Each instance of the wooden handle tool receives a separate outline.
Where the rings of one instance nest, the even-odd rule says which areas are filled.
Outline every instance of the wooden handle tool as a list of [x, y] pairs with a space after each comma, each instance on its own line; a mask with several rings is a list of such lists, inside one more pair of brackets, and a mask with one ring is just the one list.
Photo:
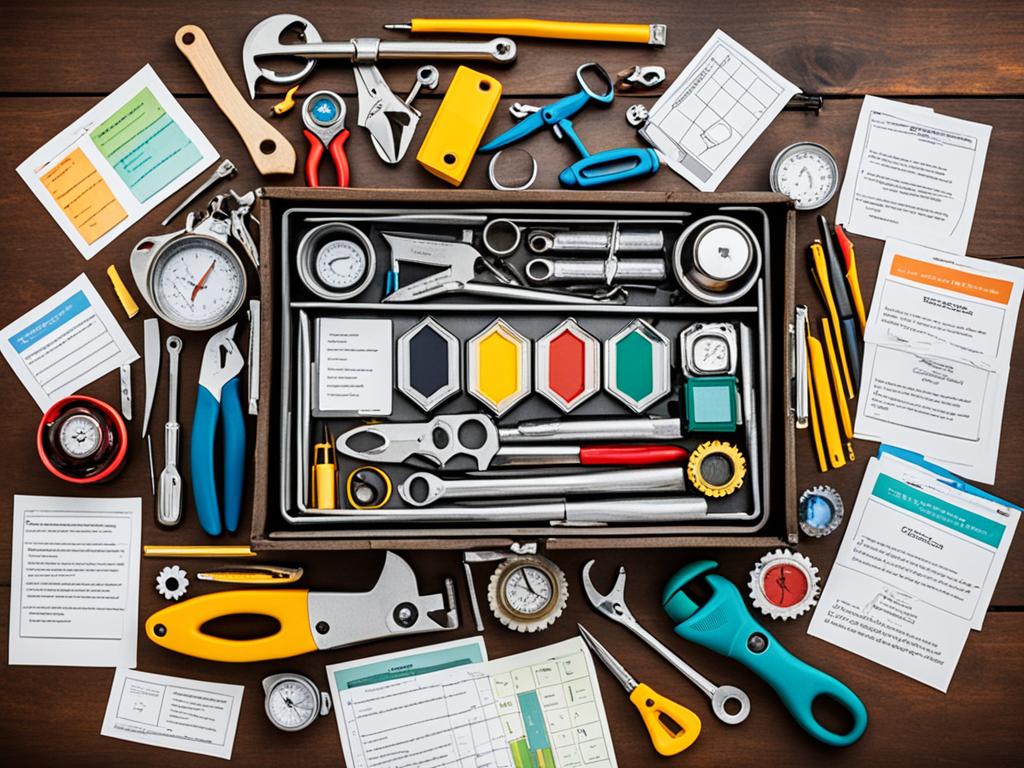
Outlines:
[[251, 107], [233, 83], [203, 30], [195, 25], [185, 25], [178, 29], [175, 35], [175, 43], [192, 65], [215, 102], [232, 124], [242, 139], [260, 173], [264, 175], [279, 174], [292, 174], [295, 170], [296, 152], [287, 139]]

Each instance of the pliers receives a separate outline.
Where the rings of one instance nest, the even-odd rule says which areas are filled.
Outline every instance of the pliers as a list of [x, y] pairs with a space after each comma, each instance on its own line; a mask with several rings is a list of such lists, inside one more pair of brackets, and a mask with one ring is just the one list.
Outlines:
[[240, 392], [240, 374], [245, 360], [233, 338], [237, 324], [233, 324], [209, 338], [203, 355], [192, 432], [190, 452], [193, 493], [199, 522], [205, 532], [216, 537], [222, 532], [221, 508], [214, 471], [214, 453], [218, 423], [223, 422], [222, 452], [223, 456], [223, 528], [232, 533], [237, 530], [240, 518], [242, 487], [245, 471], [246, 432]]
[[334, 165], [338, 187], [349, 187], [349, 167], [344, 145], [350, 135], [344, 124], [346, 113], [345, 103], [337, 94], [330, 91], [322, 90], [312, 93], [302, 105], [302, 117], [305, 127], [304, 134], [310, 146], [305, 166], [306, 183], [310, 187], [319, 187], [319, 166], [326, 147]]

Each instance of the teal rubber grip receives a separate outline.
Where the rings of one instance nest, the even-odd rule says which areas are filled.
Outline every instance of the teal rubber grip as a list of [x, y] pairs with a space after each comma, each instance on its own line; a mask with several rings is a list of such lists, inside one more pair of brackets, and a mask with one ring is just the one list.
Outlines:
[[220, 405], [215, 397], [205, 387], [199, 385], [191, 434], [190, 459], [192, 488], [198, 519], [203, 530], [211, 536], [220, 535], [222, 528], [214, 471], [214, 448]]
[[[867, 709], [852, 690], [840, 681], [792, 655], [777, 639], [754, 619], [735, 585], [720, 575], [706, 572], [718, 566], [712, 561], [701, 561], [685, 567], [669, 580], [663, 593], [663, 606], [674, 623], [674, 630], [679, 636], [738, 661], [759, 676], [773, 688], [798, 724], [813, 737], [830, 746], [848, 746], [860, 739], [867, 727]], [[829, 731], [816, 720], [812, 704], [823, 695], [836, 701], [852, 715], [852, 728], [845, 734]], [[714, 592], [707, 602], [699, 606], [682, 591], [682, 587], [698, 575], [703, 575]]]
[[240, 391], [240, 377], [229, 380], [224, 386], [221, 395], [221, 414], [223, 430], [223, 458], [224, 464], [223, 487], [223, 503], [224, 526], [228, 532], [234, 533], [239, 527], [245, 470], [245, 451], [246, 445], [245, 418], [242, 407]]

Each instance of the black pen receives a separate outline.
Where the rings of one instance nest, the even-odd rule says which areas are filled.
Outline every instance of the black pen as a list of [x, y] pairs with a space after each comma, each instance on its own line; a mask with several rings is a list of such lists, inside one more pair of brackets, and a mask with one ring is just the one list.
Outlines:
[[862, 356], [861, 339], [851, 297], [844, 276], [844, 264], [836, 247], [833, 234], [827, 219], [819, 214], [818, 221], [822, 243], [825, 252], [830, 286], [839, 320], [839, 330], [846, 353], [846, 359], [852, 383], [852, 389], [849, 393], [850, 398], [854, 396], [859, 387], [861, 375], [861, 362]]

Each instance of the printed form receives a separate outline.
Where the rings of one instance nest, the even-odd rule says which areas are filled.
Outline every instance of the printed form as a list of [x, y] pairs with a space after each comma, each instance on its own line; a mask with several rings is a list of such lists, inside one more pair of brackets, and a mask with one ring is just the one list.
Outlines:
[[313, 416], [389, 416], [392, 411], [392, 368], [393, 364], [392, 323], [388, 319], [316, 318], [315, 398], [313, 408]]
[[47, 497], [14, 495], [9, 656], [9, 664], [103, 667], [132, 667], [136, 665], [141, 517], [140, 498], [107, 499]]

